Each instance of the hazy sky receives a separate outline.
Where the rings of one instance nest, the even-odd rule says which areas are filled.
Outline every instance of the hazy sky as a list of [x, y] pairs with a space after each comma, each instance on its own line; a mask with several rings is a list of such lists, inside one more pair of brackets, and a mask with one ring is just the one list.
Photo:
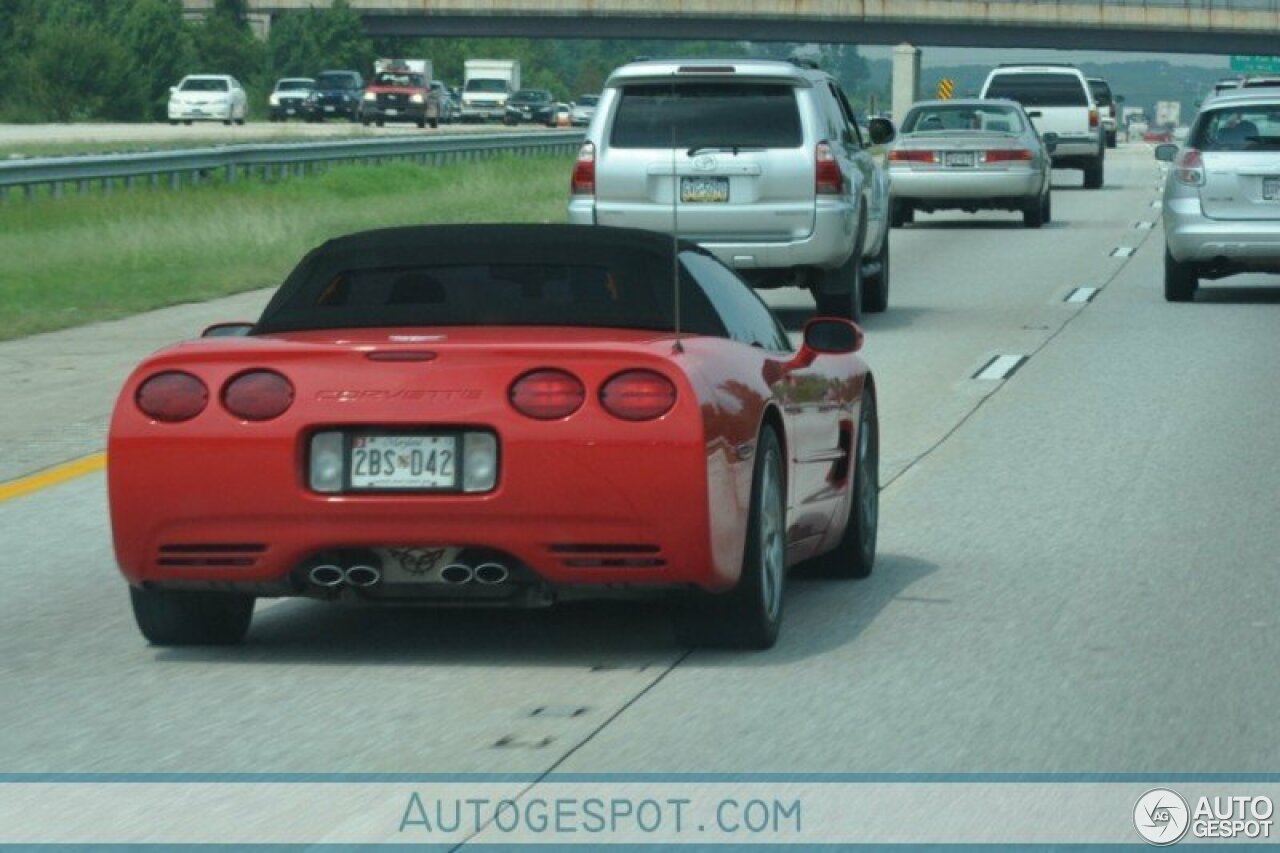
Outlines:
[[[1041, 49], [1008, 49], [923, 47], [922, 52], [922, 66], [927, 67], [941, 65], [977, 64], [990, 66], [998, 63], [1043, 61], [1089, 63], [1165, 60], [1173, 64], [1189, 65], [1218, 69], [1229, 72], [1229, 58], [1223, 56], [1125, 52], [1079, 51]], [[891, 59], [892, 48], [884, 46], [860, 46], [860, 53], [869, 59]]]

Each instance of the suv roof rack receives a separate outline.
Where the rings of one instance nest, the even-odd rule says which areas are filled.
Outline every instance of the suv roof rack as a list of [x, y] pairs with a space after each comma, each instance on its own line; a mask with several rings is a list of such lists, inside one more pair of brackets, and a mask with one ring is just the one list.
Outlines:
[[1029, 67], [1052, 67], [1077, 68], [1076, 64], [1063, 62], [1016, 62], [1014, 63], [1001, 63], [996, 67], [1000, 68]]

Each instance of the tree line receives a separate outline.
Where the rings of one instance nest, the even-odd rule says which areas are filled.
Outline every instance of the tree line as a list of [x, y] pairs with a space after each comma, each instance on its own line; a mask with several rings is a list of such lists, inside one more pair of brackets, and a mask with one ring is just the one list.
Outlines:
[[381, 40], [368, 37], [358, 14], [343, 0], [275, 16], [265, 41], [254, 34], [247, 15], [247, 0], [217, 0], [203, 19], [186, 19], [181, 0], [0, 0], [0, 122], [25, 122], [92, 120], [143, 121], [164, 119], [170, 87], [190, 73], [232, 73], [246, 85], [251, 99], [251, 114], [262, 115], [266, 94], [280, 76], [312, 76], [326, 69], [354, 69], [368, 75], [377, 56], [432, 59], [436, 77], [453, 86], [462, 84], [463, 62], [470, 57], [520, 59], [525, 87], [550, 89], [562, 101], [599, 90], [610, 70], [639, 56], [720, 56], [745, 54], [781, 58], [803, 52], [834, 73], [852, 94], [863, 94], [869, 83], [868, 66], [855, 47], [701, 41], [442, 38]]

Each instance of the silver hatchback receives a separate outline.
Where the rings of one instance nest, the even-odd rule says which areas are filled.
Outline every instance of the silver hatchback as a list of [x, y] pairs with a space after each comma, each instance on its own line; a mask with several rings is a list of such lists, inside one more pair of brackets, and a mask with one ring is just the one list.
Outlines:
[[1191, 301], [1202, 279], [1215, 279], [1247, 272], [1280, 272], [1280, 88], [1230, 90], [1207, 101], [1196, 118], [1184, 147], [1166, 143], [1155, 147], [1156, 159], [1172, 164], [1163, 199], [1163, 219], [1166, 242], [1164, 290], [1168, 301]]
[[570, 222], [678, 232], [682, 238], [699, 242], [756, 287], [800, 286], [812, 290], [821, 314], [857, 318], [862, 310], [883, 311], [888, 302], [888, 178], [868, 149], [893, 137], [893, 126], [885, 119], [874, 120], [864, 140], [848, 100], [830, 74], [786, 62], [759, 60], [658, 60], [632, 63], [615, 70], [607, 81], [575, 167], [569, 211]]

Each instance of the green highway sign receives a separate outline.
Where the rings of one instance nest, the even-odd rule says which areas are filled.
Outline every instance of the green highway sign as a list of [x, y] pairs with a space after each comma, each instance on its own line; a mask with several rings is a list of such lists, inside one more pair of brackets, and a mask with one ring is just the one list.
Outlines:
[[1266, 73], [1280, 73], [1280, 57], [1244, 55], [1232, 55], [1230, 62], [1231, 70], [1239, 72]]

